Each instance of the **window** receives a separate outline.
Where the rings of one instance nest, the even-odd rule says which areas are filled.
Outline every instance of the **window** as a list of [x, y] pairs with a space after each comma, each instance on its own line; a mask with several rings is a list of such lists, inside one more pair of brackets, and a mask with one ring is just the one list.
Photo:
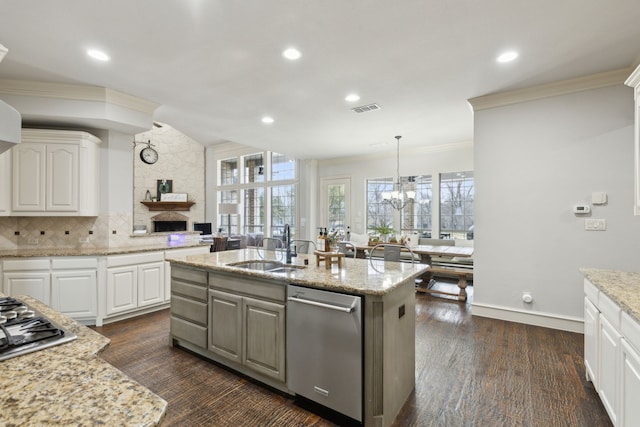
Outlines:
[[[224, 231], [228, 232], [228, 230], [231, 230], [231, 235], [238, 234], [239, 232], [238, 215], [221, 214], [219, 220], [219, 230], [220, 228]], [[238, 190], [228, 190], [226, 191], [219, 191], [219, 203], [229, 203], [238, 204]], [[228, 227], [230, 222], [231, 228]]]
[[469, 239], [473, 239], [473, 212], [474, 190], [474, 180], [472, 171], [463, 171], [465, 172], [444, 173], [440, 175], [440, 229], [441, 238], [448, 238]]
[[289, 185], [275, 186], [271, 187], [271, 236], [280, 238], [282, 239], [284, 235], [284, 225], [289, 224], [293, 237], [295, 226], [295, 185]]
[[[410, 185], [412, 190], [416, 192], [415, 200], [412, 202], [408, 202], [403, 211], [401, 217], [401, 228], [403, 233], [419, 232], [418, 233], [426, 232], [430, 234], [432, 227], [432, 178], [430, 174], [425, 176], [407, 177], [406, 182]], [[404, 183], [405, 178], [402, 178]]]
[[256, 188], [244, 189], [244, 205], [245, 233], [263, 233], [264, 231], [265, 220], [264, 213], [265, 213], [264, 206], [265, 202], [264, 193], [264, 187], [260, 187]]
[[220, 171], [218, 197], [219, 203], [239, 203], [239, 215], [219, 215], [218, 227], [226, 231], [230, 221], [232, 233], [256, 234], [266, 236], [282, 237], [285, 224], [289, 224], [294, 236], [297, 208], [296, 204], [297, 172], [297, 162], [285, 155], [277, 153], [263, 152], [219, 161], [218, 167]]
[[220, 175], [219, 179], [220, 185], [232, 185], [238, 183], [238, 160], [234, 158], [220, 161]]
[[388, 192], [393, 190], [393, 178], [379, 178], [377, 179], [371, 179], [367, 180], [367, 230], [370, 230], [374, 227], [381, 224], [393, 224], [393, 208], [383, 200], [383, 193]]
[[276, 153], [271, 153], [271, 181], [284, 180], [291, 180], [295, 179], [295, 161], [287, 156], [282, 154]]
[[243, 157], [243, 174], [245, 183], [257, 183], [265, 181], [265, 172], [264, 168], [263, 153], [251, 155]]

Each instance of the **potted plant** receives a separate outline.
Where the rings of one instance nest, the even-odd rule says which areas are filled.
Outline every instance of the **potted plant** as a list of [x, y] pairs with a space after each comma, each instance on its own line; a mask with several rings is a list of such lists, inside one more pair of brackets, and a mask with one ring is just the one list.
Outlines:
[[375, 232], [380, 235], [380, 239], [384, 242], [386, 242], [388, 238], [389, 235], [395, 232], [391, 224], [386, 222], [387, 221], [381, 221], [380, 223], [371, 227], [371, 229]]

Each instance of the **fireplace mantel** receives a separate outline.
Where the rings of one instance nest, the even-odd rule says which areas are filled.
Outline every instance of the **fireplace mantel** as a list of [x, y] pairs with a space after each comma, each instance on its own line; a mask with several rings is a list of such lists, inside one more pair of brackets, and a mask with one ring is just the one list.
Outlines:
[[196, 202], [186, 201], [188, 202], [165, 201], [159, 201], [155, 202], [147, 201], [141, 201], [141, 203], [148, 207], [149, 211], [189, 211], [191, 207]]

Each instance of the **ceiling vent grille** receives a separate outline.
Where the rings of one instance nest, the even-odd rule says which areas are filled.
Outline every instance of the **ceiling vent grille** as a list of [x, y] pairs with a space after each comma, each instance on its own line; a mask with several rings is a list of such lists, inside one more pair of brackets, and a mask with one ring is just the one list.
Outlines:
[[377, 104], [375, 103], [367, 105], [351, 108], [353, 109], [351, 110], [357, 113], [361, 113], [378, 110], [382, 108]]

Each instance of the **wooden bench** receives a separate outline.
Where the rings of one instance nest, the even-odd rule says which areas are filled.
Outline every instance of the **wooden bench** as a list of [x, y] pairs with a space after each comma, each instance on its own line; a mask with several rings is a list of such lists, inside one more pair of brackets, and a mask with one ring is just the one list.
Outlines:
[[467, 297], [466, 288], [468, 284], [467, 277], [473, 275], [473, 270], [469, 269], [449, 267], [435, 267], [431, 266], [428, 271], [433, 274], [437, 274], [437, 273], [453, 275], [458, 278], [458, 286], [460, 290], [459, 293], [455, 293], [431, 289], [433, 281], [431, 281], [427, 287], [416, 287], [416, 291], [433, 294], [438, 294], [456, 296], [459, 301], [466, 301]]

